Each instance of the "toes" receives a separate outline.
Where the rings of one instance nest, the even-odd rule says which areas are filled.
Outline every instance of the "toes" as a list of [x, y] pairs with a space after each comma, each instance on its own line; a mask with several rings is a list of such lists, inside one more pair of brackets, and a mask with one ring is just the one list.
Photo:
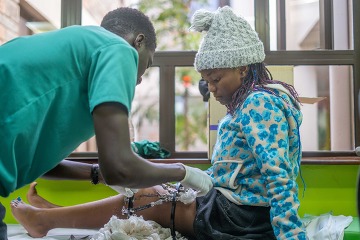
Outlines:
[[36, 194], [37, 189], [36, 191], [36, 187], [38, 183], [36, 182], [32, 182], [30, 185], [30, 189], [34, 191]]
[[16, 207], [20, 204], [24, 202], [22, 201], [21, 197], [17, 197], [17, 198], [12, 200], [11, 203], [10, 203], [12, 207]]
[[19, 204], [20, 202], [17, 200], [12, 200], [10, 204], [11, 206], [16, 208]]
[[12, 200], [10, 204], [12, 206], [10, 207], [15, 207], [16, 208], [17, 207], [17, 203], [16, 200]]

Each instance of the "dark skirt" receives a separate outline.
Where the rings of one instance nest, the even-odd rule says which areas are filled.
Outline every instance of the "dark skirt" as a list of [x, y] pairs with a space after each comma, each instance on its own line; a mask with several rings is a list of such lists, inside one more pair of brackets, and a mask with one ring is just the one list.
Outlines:
[[216, 240], [245, 239], [256, 239], [267, 240], [276, 239], [272, 227], [270, 220], [270, 207], [265, 207], [242, 205], [238, 205], [231, 202], [217, 190], [213, 189], [204, 197], [197, 198], [197, 214], [193, 225], [196, 236], [196, 239], [203, 240], [208, 240], [212, 239]]
[[5, 207], [0, 203], [0, 240], [7, 240], [7, 226], [4, 222], [5, 215], [6, 211]]

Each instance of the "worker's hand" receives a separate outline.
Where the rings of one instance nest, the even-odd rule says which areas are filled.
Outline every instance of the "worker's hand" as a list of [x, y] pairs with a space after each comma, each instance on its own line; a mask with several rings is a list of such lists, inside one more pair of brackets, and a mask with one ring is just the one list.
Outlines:
[[183, 164], [184, 167], [186, 172], [185, 178], [181, 181], [181, 183], [184, 187], [188, 187], [198, 191], [198, 196], [203, 196], [205, 195], [212, 189], [213, 185], [211, 177], [203, 171], [197, 168], [190, 167]]
[[129, 198], [133, 196], [137, 191], [138, 193], [138, 189], [132, 189], [119, 186], [113, 185], [109, 185], [112, 189], [123, 195], [124, 195]]

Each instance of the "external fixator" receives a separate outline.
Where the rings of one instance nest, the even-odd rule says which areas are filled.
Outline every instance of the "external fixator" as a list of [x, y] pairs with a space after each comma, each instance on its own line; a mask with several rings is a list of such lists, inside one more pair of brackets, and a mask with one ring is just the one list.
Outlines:
[[134, 196], [130, 197], [124, 197], [125, 205], [122, 209], [122, 214], [129, 217], [133, 215], [137, 212], [168, 202], [180, 201], [185, 203], [189, 203], [193, 201], [196, 197], [196, 192], [191, 189], [185, 189], [180, 183], [174, 184], [169, 183], [161, 185], [166, 192], [167, 193], [161, 193], [157, 191], [155, 194], [143, 194], [139, 196], [139, 198], [146, 197], [152, 198], [156, 197], [160, 199], [154, 201], [142, 206], [134, 207], [134, 203], [135, 199]]

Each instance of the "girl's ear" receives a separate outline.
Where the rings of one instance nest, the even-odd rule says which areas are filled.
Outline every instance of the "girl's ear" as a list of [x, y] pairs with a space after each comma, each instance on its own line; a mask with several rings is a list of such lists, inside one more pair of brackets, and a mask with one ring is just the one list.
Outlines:
[[239, 69], [241, 77], [245, 77], [247, 75], [249, 67], [247, 66], [243, 66], [239, 67]]
[[241, 66], [240, 69], [241, 72], [247, 72], [248, 70], [248, 66]]

